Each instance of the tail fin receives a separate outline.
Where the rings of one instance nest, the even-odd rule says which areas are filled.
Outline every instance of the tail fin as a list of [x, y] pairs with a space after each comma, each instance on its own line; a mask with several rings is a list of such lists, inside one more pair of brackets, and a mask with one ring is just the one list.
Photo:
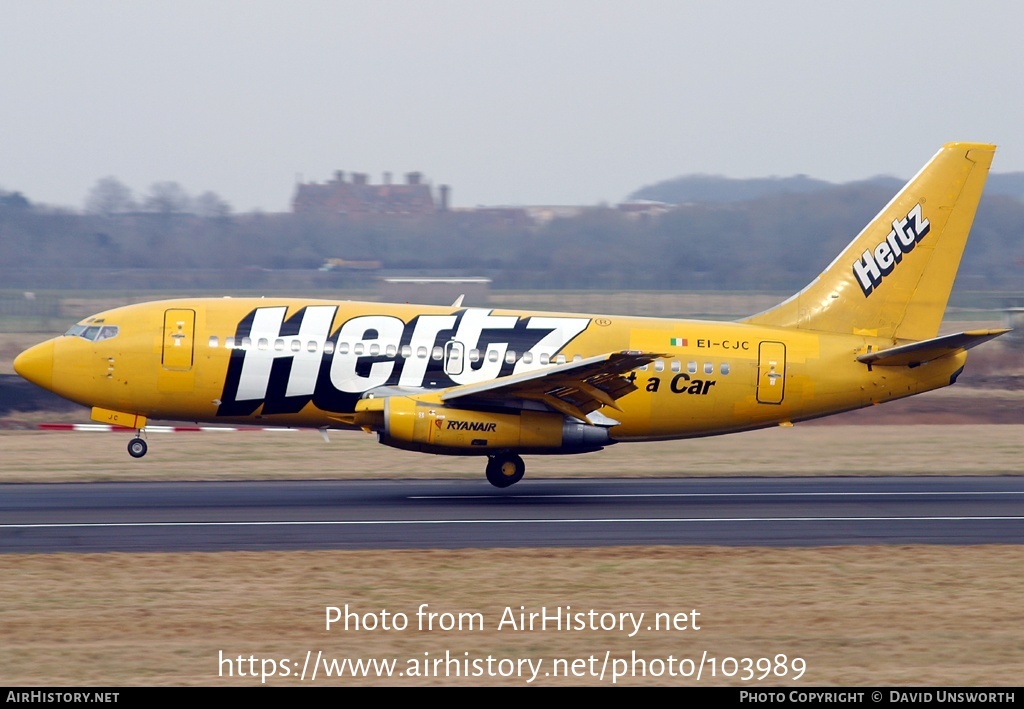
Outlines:
[[936, 337], [995, 151], [995, 145], [968, 143], [948, 143], [917, 174], [810, 285], [781, 304], [743, 321], [752, 324], [923, 341]]

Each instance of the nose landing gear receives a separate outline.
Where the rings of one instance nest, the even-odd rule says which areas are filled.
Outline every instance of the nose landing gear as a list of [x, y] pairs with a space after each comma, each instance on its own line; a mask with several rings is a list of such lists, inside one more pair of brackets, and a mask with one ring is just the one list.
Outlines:
[[130, 456], [134, 458], [141, 458], [146, 455], [148, 449], [148, 445], [145, 440], [141, 438], [141, 429], [135, 438], [128, 443], [127, 449]]

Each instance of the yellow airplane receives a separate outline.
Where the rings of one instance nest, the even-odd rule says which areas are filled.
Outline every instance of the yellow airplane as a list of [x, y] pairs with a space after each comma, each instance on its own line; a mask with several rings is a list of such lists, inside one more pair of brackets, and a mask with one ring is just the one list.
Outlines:
[[144, 429], [148, 419], [235, 423], [375, 432], [384, 445], [426, 453], [487, 456], [486, 478], [498, 488], [513, 485], [525, 474], [522, 454], [589, 453], [615, 443], [698, 437], [783, 425], [894, 400], [953, 384], [964, 368], [967, 350], [1008, 330], [978, 330], [938, 337], [938, 331], [995, 149], [991, 144], [952, 143], [945, 145], [820, 275], [801, 291], [774, 308], [737, 322], [727, 322], [511, 311], [477, 308], [260, 298], [168, 300], [116, 308], [81, 321], [63, 335], [28, 349], [14, 360], [17, 373], [38, 385], [92, 409], [92, 419], [138, 430], [127, 449], [134, 458], [146, 455]]

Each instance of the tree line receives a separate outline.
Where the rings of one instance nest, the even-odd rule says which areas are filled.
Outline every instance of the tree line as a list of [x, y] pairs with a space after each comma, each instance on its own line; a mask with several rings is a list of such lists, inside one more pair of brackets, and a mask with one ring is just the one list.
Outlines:
[[[39, 206], [17, 192], [0, 192], [0, 269], [318, 269], [328, 258], [380, 261], [383, 271], [491, 276], [496, 288], [541, 289], [797, 290], [822, 270], [894, 194], [891, 187], [868, 182], [824, 187], [811, 192], [769, 193], [741, 201], [686, 203], [657, 215], [632, 216], [613, 207], [589, 207], [577, 215], [539, 223], [503, 218], [499, 211], [456, 210], [423, 218], [360, 219], [335, 215], [233, 213], [229, 205], [212, 192], [193, 198], [174, 183], [159, 183], [139, 200], [110, 177], [93, 188], [84, 211]], [[998, 194], [983, 197], [960, 271], [974, 289], [1020, 290], [1024, 274], [1024, 201]]]

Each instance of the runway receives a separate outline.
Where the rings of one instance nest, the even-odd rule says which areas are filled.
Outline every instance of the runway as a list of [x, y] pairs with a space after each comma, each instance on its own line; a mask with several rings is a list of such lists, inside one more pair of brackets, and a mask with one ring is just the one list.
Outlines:
[[776, 478], [531, 480], [501, 491], [481, 481], [353, 481], [25, 484], [0, 484], [0, 553], [37, 552], [98, 552], [535, 547], [584, 547], [620, 545], [816, 546], [823, 545], [1024, 543], [1024, 476], [988, 477]]

